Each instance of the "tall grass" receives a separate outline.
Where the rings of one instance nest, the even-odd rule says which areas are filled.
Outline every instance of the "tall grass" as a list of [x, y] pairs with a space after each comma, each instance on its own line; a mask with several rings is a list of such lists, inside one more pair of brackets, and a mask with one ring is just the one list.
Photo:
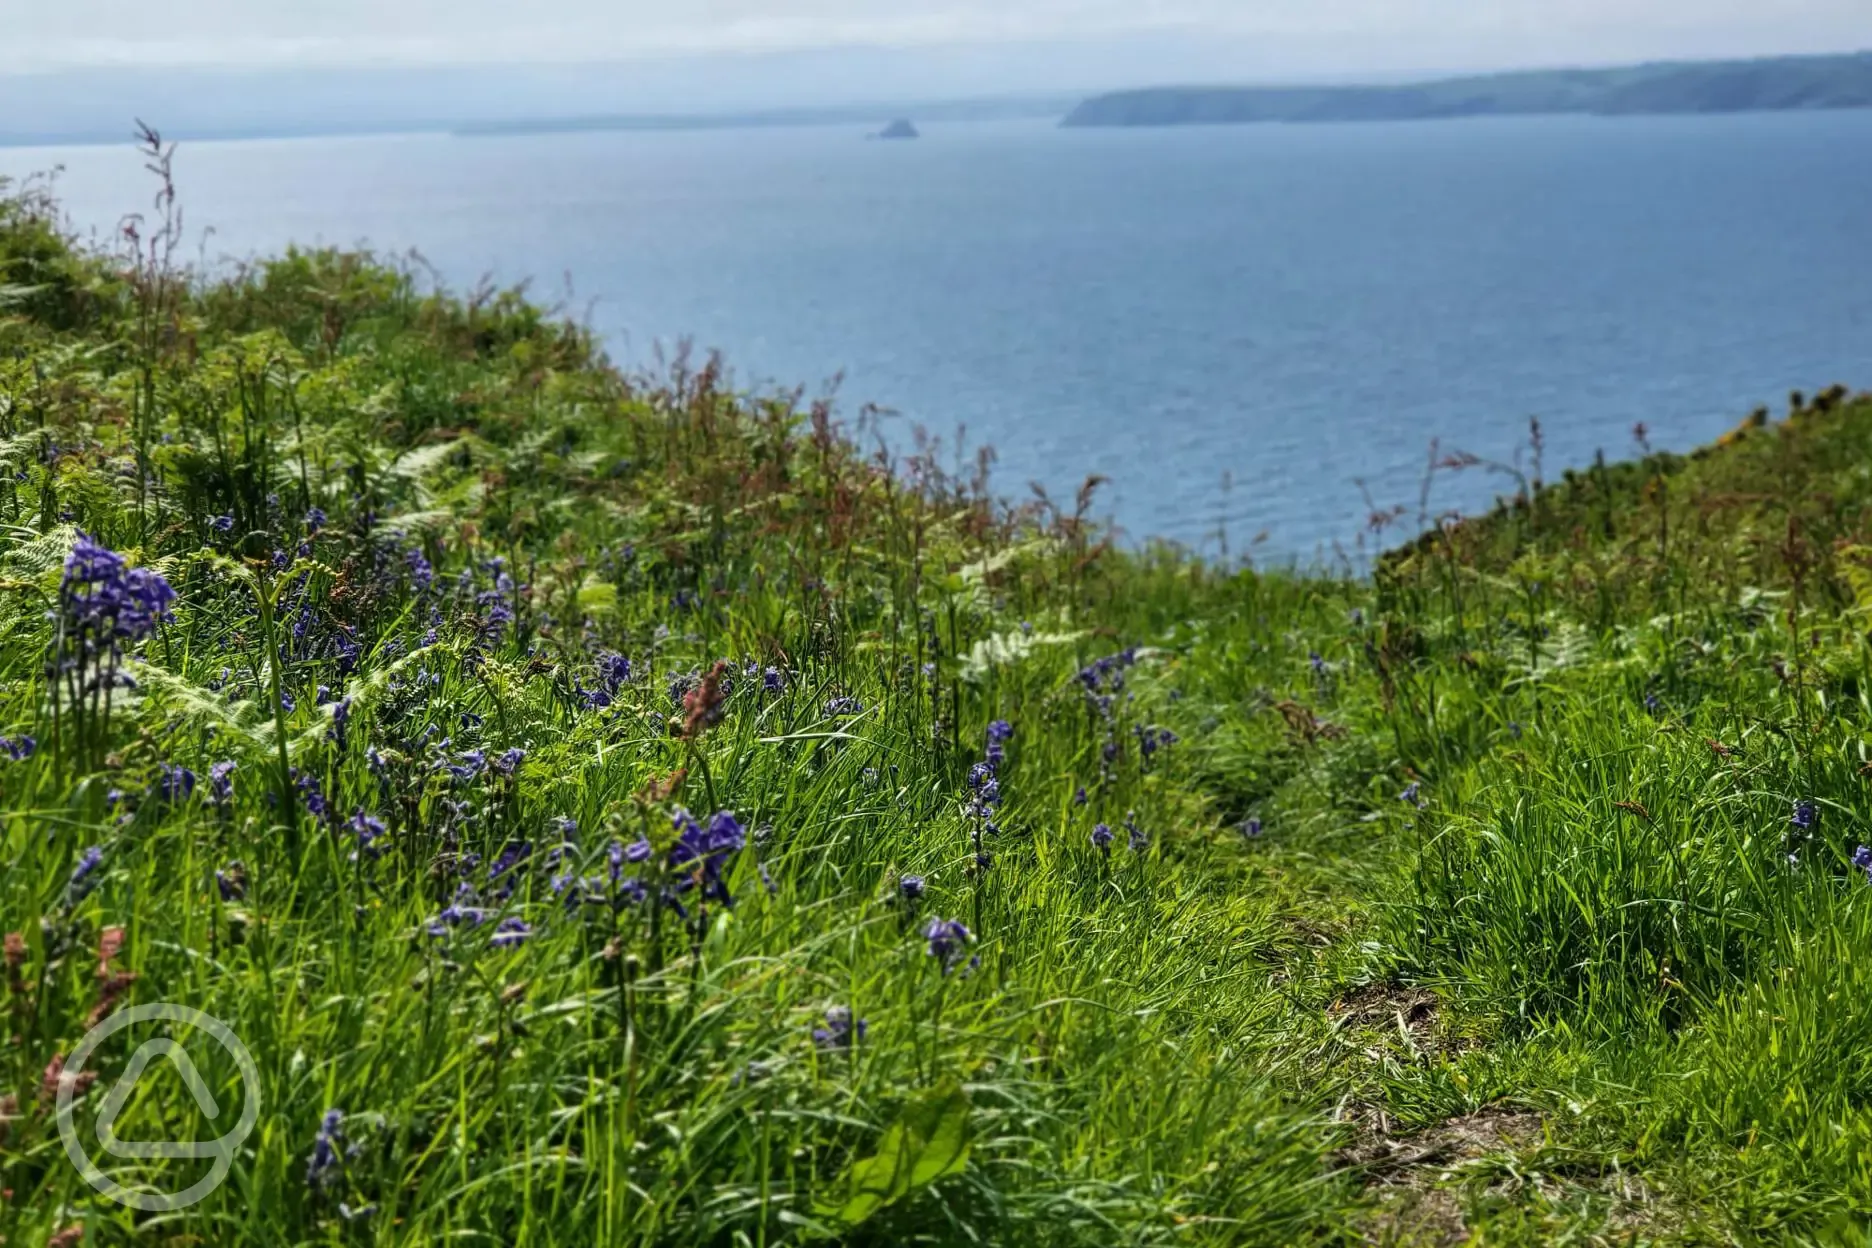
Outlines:
[[[180, 272], [140, 233], [116, 256], [73, 251], [41, 198], [0, 199], [0, 926], [8, 935], [0, 1072], [0, 1232], [11, 1242], [222, 1242], [1272, 1244], [1479, 1236], [1487, 1242], [1698, 1242], [1847, 1234], [1871, 1208], [1861, 1022], [1869, 878], [1857, 864], [1867, 760], [1868, 406], [1834, 390], [1699, 457], [1655, 456], [1525, 487], [1492, 516], [1439, 525], [1359, 579], [1226, 569], [1166, 548], [1121, 552], [1077, 505], [1011, 508], [925, 451], [899, 460], [862, 453], [828, 408], [732, 391], [718, 362], [683, 358], [657, 378], [620, 375], [586, 334], [507, 292], [455, 298], [370, 255], [296, 251], [216, 280]], [[145, 1219], [96, 1198], [66, 1159], [49, 1111], [62, 1060], [92, 1023], [135, 1001], [194, 1005], [231, 1025], [262, 1069], [262, 1118], [221, 1191], [186, 1212]], [[1541, 1115], [1539, 1141], [1380, 1166], [1371, 1150], [1503, 1106]], [[212, 1136], [180, 1089], [156, 1082], [128, 1105], [123, 1138]], [[126, 1186], [185, 1187], [194, 1163], [110, 1162]], [[130, 1052], [129, 1036], [103, 1048], [90, 1113]], [[1446, 1215], [1397, 1213], [1396, 1192], [1441, 1192]], [[198, 1054], [216, 1094], [239, 1099], [232, 1066]]]

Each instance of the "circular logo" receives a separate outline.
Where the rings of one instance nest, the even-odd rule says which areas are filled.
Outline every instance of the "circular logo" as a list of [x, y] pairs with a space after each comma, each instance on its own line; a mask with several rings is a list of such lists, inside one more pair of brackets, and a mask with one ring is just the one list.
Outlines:
[[[224, 1023], [195, 1009], [172, 1003], [152, 1003], [119, 1011], [88, 1032], [67, 1060], [56, 1091], [56, 1121], [67, 1155], [92, 1188], [115, 1202], [144, 1212], [169, 1212], [189, 1207], [211, 1194], [227, 1178], [235, 1153], [255, 1127], [260, 1109], [258, 1068], [246, 1046]], [[177, 1194], [125, 1188], [100, 1170], [85, 1149], [73, 1121], [73, 1102], [78, 1079], [87, 1061], [102, 1042], [126, 1027], [153, 1020], [184, 1024], [215, 1039], [233, 1058], [242, 1082], [242, 1108], [229, 1132], [214, 1141], [122, 1141], [115, 1133], [115, 1123], [142, 1075], [157, 1057], [169, 1059], [205, 1118], [214, 1122], [222, 1111], [186, 1050], [171, 1037], [151, 1038], [136, 1050], [123, 1073], [102, 1099], [95, 1128], [98, 1147], [107, 1155], [127, 1159], [210, 1159], [209, 1173]]]

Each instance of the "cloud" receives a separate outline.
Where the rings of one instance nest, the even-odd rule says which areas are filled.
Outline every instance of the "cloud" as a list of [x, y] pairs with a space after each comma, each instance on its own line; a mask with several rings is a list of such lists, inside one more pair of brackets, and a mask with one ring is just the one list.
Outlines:
[[1825, 49], [1872, 44], [1872, 5], [1865, 0], [681, 0], [193, 0], [171, 7], [124, 0], [0, 0], [0, 69], [22, 70], [85, 66], [235, 65], [248, 67], [629, 61], [706, 54], [748, 54], [831, 47], [905, 48], [1102, 40], [1181, 34], [1330, 58], [1334, 44], [1347, 48], [1345, 69], [1400, 55], [1426, 66], [1466, 63], [1549, 63], [1605, 49], [1598, 59], [1729, 50]]

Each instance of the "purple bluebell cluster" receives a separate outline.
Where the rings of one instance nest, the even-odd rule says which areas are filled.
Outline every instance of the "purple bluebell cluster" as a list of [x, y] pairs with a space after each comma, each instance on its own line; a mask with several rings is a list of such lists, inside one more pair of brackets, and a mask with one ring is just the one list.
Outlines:
[[1090, 834], [1091, 844], [1108, 858], [1114, 837], [1112, 829], [1105, 823], [1097, 823], [1093, 828]]
[[305, 1182], [315, 1188], [326, 1188], [341, 1175], [343, 1161], [340, 1149], [345, 1142], [343, 1127], [345, 1116], [342, 1110], [334, 1108], [326, 1110], [315, 1136], [313, 1150], [308, 1159]]
[[609, 651], [603, 651], [596, 658], [596, 682], [589, 690], [581, 685], [575, 690], [586, 709], [606, 709], [613, 705], [620, 691], [631, 679], [633, 671], [631, 661], [623, 655]]
[[165, 763], [159, 767], [155, 789], [157, 795], [162, 801], [170, 803], [182, 803], [192, 796], [197, 782], [196, 774], [186, 766]]
[[65, 562], [58, 599], [59, 647], [58, 669], [67, 677], [75, 700], [119, 683], [117, 669], [125, 648], [153, 635], [158, 626], [171, 620], [176, 594], [164, 577], [149, 569], [129, 567], [123, 557], [81, 532]]
[[929, 955], [938, 961], [945, 976], [965, 957], [972, 936], [968, 928], [958, 919], [931, 918], [923, 930]]
[[1852, 865], [1865, 873], [1869, 884], [1872, 884], [1872, 848], [1862, 844], [1857, 847], [1851, 859]]
[[382, 820], [361, 810], [355, 812], [348, 825], [356, 840], [356, 854], [374, 860], [382, 857], [388, 847], [385, 841], [388, 829]]
[[497, 948], [516, 948], [534, 935], [534, 929], [518, 916], [511, 916], [500, 921], [490, 939], [490, 944]]
[[833, 1006], [824, 1013], [825, 1025], [814, 1029], [812, 1034], [815, 1045], [823, 1051], [846, 1051], [863, 1041], [868, 1031], [868, 1021], [863, 1019], [855, 1019], [849, 1007]]
[[726, 906], [733, 903], [724, 872], [731, 858], [746, 845], [746, 835], [742, 826], [730, 811], [718, 811], [704, 826], [685, 810], [678, 809], [672, 816], [678, 838], [669, 855], [669, 865], [675, 875], [674, 889], [677, 895], [698, 888], [705, 899], [716, 899]]
[[1816, 804], [1810, 800], [1803, 799], [1794, 803], [1790, 819], [1791, 824], [1796, 828], [1804, 831], [1812, 829], [1818, 821], [1819, 813]]
[[1428, 804], [1421, 796], [1419, 782], [1413, 781], [1399, 794], [1399, 800], [1420, 810], [1426, 808]]
[[74, 906], [90, 894], [97, 886], [96, 873], [102, 865], [104, 857], [102, 847], [92, 846], [83, 851], [68, 880], [66, 895], [67, 906]]
[[33, 756], [37, 749], [37, 741], [33, 736], [23, 734], [17, 737], [0, 737], [0, 752], [12, 761], [17, 762], [25, 761]]
[[1101, 748], [1101, 783], [1108, 784], [1115, 778], [1115, 768], [1122, 756], [1115, 706], [1118, 697], [1125, 689], [1126, 671], [1137, 662], [1137, 651], [1134, 646], [1115, 654], [1099, 659], [1081, 669], [1076, 678], [1083, 691], [1087, 707], [1104, 731], [1105, 740]]
[[1150, 840], [1149, 835], [1138, 825], [1136, 811], [1128, 811], [1124, 822], [1128, 833], [1128, 847], [1134, 852], [1140, 852], [1149, 847]]
[[225, 760], [212, 764], [209, 769], [209, 798], [217, 805], [223, 805], [231, 799], [233, 792], [233, 775], [238, 765], [232, 760]]

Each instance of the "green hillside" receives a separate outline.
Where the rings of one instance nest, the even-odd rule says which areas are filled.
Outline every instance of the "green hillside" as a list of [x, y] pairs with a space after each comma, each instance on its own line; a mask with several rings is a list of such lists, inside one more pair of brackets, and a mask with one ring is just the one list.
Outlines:
[[[858, 447], [827, 407], [732, 392], [712, 359], [637, 378], [609, 366], [588, 334], [511, 291], [438, 292], [380, 257], [300, 250], [212, 280], [175, 269], [160, 215], [110, 256], [75, 253], [34, 194], [0, 205], [0, 1018], [0, 1241], [36, 1244], [1017, 1245], [1860, 1243], [1872, 1205], [1872, 833], [1865, 825], [1872, 758], [1872, 402], [1831, 389], [1698, 455], [1592, 467], [1397, 549], [1360, 581], [1219, 567], [1169, 549], [1121, 550], [1087, 516], [1092, 496], [1007, 505], [936, 446], [887, 462]], [[142, 1040], [125, 1030], [65, 1069], [90, 1027], [156, 1001], [205, 1010], [252, 1051], [259, 1113], [216, 1191], [187, 1209], [149, 1215], [106, 1201], [73, 1168], [55, 1118], [61, 1087], [106, 1176], [132, 1191], [180, 1191], [206, 1163], [105, 1155], [88, 1132]], [[121, 1141], [213, 1137], [248, 1094], [232, 1061], [178, 1029], [224, 1115], [211, 1125], [173, 1075], [114, 1105]]]
[[1114, 92], [1083, 101], [1061, 124], [1070, 127], [1149, 126], [1267, 122], [1324, 122], [1430, 120], [1484, 116], [1572, 114], [1615, 115], [1759, 112], [1872, 107], [1872, 52], [1854, 54], [1714, 62], [1661, 63], [1622, 68], [1527, 71], [1392, 85], [1296, 87], [1179, 86]]

